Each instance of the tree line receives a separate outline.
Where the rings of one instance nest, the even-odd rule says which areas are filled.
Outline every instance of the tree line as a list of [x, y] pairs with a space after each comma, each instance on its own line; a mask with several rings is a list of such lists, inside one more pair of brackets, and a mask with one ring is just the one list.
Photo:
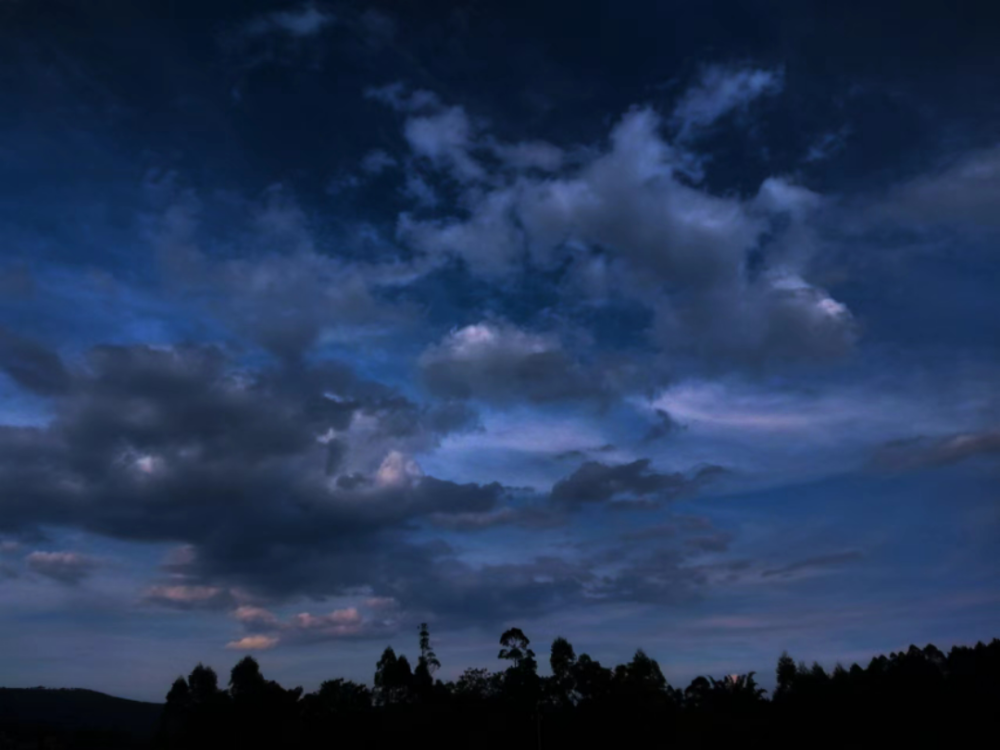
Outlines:
[[325, 681], [316, 692], [305, 694], [300, 686], [290, 690], [264, 677], [256, 660], [247, 655], [232, 668], [227, 686], [222, 688], [213, 669], [199, 663], [187, 677], [178, 677], [170, 689], [154, 744], [157, 750], [233, 747], [310, 748], [341, 746], [383, 748], [430, 743], [439, 748], [577, 748], [625, 742], [686, 747], [714, 747], [726, 741], [785, 747], [813, 744], [864, 747], [915, 740], [926, 746], [947, 746], [985, 730], [995, 733], [1000, 697], [1000, 640], [952, 648], [946, 655], [933, 645], [874, 657], [866, 668], [855, 664], [828, 672], [819, 664], [796, 663], [786, 652], [778, 659], [774, 695], [759, 686], [753, 673], [719, 677], [699, 676], [683, 689], [670, 686], [656, 660], [639, 648], [629, 662], [608, 668], [585, 654], [578, 655], [566, 638], [555, 638], [549, 651], [550, 676], [541, 676], [528, 637], [517, 627], [502, 633], [498, 658], [507, 662], [505, 669], [468, 668], [457, 680], [445, 682], [433, 676], [440, 667], [426, 624], [420, 625], [416, 664], [387, 647], [376, 665], [372, 687], [340, 678]]

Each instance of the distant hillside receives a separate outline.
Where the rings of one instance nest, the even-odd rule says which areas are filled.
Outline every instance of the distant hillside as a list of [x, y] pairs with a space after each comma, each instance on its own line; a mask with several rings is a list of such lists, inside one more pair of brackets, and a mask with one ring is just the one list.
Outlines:
[[139, 740], [148, 741], [155, 731], [163, 706], [159, 704], [149, 703], [114, 697], [95, 691], [83, 689], [9, 688], [0, 688], [0, 727], [21, 727], [38, 726], [66, 732], [89, 731], [108, 731], [126, 733]]

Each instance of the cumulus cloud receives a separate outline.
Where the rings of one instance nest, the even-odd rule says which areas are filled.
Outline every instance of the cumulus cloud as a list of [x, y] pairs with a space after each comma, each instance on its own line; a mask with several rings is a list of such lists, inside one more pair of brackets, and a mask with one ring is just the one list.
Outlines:
[[783, 71], [746, 67], [733, 67], [714, 65], [703, 69], [699, 81], [680, 98], [673, 112], [672, 120], [679, 131], [679, 137], [686, 138], [699, 129], [704, 129], [731, 112], [745, 109], [755, 100], [762, 96], [780, 93], [785, 85]]
[[[0, 427], [0, 483], [8, 489], [0, 500], [0, 529], [15, 532], [46, 526], [77, 528], [134, 541], [186, 541], [167, 566], [172, 580], [148, 590], [146, 600], [178, 607], [223, 606], [233, 602], [239, 587], [265, 598], [334, 593], [346, 587], [368, 585], [384, 596], [399, 576], [420, 576], [447, 550], [408, 543], [400, 534], [412, 520], [436, 514], [490, 511], [505, 493], [501, 485], [456, 484], [412, 471], [403, 454], [419, 445], [428, 446], [465, 421], [463, 410], [422, 408], [386, 388], [359, 380], [339, 366], [251, 371], [236, 367], [221, 350], [208, 347], [134, 347], [97, 347], [81, 369], [72, 371], [70, 394], [54, 403], [56, 418], [46, 427]], [[92, 566], [87, 559], [68, 553], [37, 553], [28, 562], [43, 573], [69, 581], [82, 577]], [[351, 445], [358, 420], [360, 447]]]
[[419, 360], [423, 380], [431, 391], [439, 395], [467, 398], [471, 397], [500, 402], [522, 399], [538, 402], [572, 399], [601, 394], [601, 384], [595, 375], [588, 375], [582, 366], [565, 351], [555, 336], [526, 332], [505, 323], [484, 322], [452, 331], [444, 340], [426, 350]]
[[79, 583], [93, 572], [98, 567], [99, 563], [95, 558], [75, 552], [56, 552], [34, 551], [25, 558], [26, 565], [31, 571], [64, 584], [75, 585]]
[[[853, 350], [858, 329], [850, 310], [805, 278], [805, 269], [820, 243], [811, 223], [825, 205], [821, 196], [783, 177], [767, 178], [752, 199], [715, 195], [683, 178], [689, 154], [664, 140], [660, 118], [650, 109], [633, 109], [612, 129], [609, 147], [591, 156], [569, 172], [546, 178], [523, 175], [491, 188], [466, 191], [464, 217], [418, 219], [404, 212], [397, 223], [397, 238], [430, 256], [461, 257], [473, 272], [490, 280], [501, 280], [529, 263], [550, 268], [571, 258], [575, 285], [568, 294], [591, 293], [602, 299], [625, 287], [631, 291], [630, 301], [645, 304], [655, 313], [650, 338], [665, 350], [724, 366], [836, 359]], [[764, 259], [757, 269], [750, 265], [751, 252]], [[600, 263], [599, 285], [592, 272]], [[773, 80], [765, 75], [747, 80]]]

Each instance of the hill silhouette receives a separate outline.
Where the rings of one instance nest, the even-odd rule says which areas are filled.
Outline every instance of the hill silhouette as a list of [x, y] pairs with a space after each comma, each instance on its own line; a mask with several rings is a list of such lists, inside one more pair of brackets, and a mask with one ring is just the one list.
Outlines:
[[145, 747], [152, 738], [163, 711], [163, 705], [115, 697], [94, 690], [74, 688], [53, 689], [39, 688], [0, 688], [0, 749], [6, 736], [21, 738], [40, 734], [58, 737], [62, 747], [100, 747], [104, 748]]

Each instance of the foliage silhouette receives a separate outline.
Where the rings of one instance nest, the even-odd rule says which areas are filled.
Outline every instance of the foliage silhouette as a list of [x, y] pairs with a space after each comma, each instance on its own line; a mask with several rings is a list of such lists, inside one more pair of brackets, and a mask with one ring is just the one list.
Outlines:
[[989, 727], [999, 695], [1000, 639], [973, 647], [956, 646], [946, 654], [931, 645], [873, 658], [867, 667], [838, 665], [829, 673], [820, 665], [797, 664], [786, 651], [777, 659], [774, 698], [756, 682], [755, 673], [697, 677], [682, 690], [671, 686], [657, 661], [638, 648], [630, 662], [609, 669], [585, 654], [577, 655], [571, 643], [561, 636], [552, 642], [549, 660], [551, 676], [539, 676], [529, 638], [517, 627], [502, 633], [498, 657], [509, 664], [502, 672], [470, 667], [451, 683], [432, 679], [441, 665], [431, 646], [427, 624], [419, 625], [417, 669], [411, 671], [408, 659], [387, 646], [376, 666], [373, 689], [348, 680], [330, 679], [308, 696], [265, 679], [255, 659], [246, 656], [233, 667], [227, 690], [219, 690], [214, 670], [200, 664], [170, 687], [155, 744], [158, 749], [230, 747], [311, 748], [345, 743], [364, 748], [394, 748], [413, 743], [415, 736], [430, 737], [439, 748], [507, 748], [515, 746], [573, 749], [610, 744], [666, 743], [686, 747], [713, 747], [732, 742], [772, 747], [795, 747], [822, 726], [821, 745], [863, 747], [917, 742], [922, 746], [949, 746], [970, 740]]

